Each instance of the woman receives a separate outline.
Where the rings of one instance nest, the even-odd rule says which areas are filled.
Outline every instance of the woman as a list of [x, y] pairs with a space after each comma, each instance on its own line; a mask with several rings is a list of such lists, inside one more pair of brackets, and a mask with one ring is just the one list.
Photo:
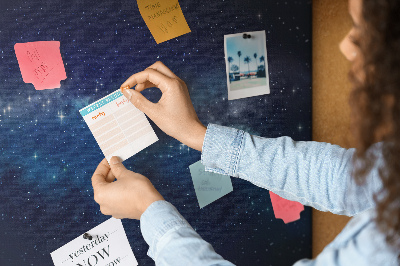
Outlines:
[[[190, 100], [185, 84], [159, 61], [142, 72], [133, 75], [122, 85], [123, 93], [139, 109], [148, 115], [164, 132], [189, 146], [202, 152], [202, 162], [209, 170], [245, 179], [256, 185], [270, 190], [283, 197], [322, 210], [344, 215], [355, 216], [332, 243], [314, 260], [302, 259], [294, 265], [397, 265], [399, 261], [400, 239], [400, 118], [400, 22], [398, 18], [400, 11], [400, 1], [396, 0], [349, 0], [349, 11], [355, 24], [340, 46], [342, 52], [352, 63], [351, 77], [354, 87], [351, 100], [354, 122], [354, 133], [358, 141], [356, 149], [347, 150], [327, 143], [307, 142], [295, 142], [287, 137], [269, 139], [252, 136], [242, 131], [210, 124], [206, 129], [198, 119]], [[113, 157], [109, 164], [103, 159], [92, 177], [95, 199], [100, 205], [102, 213], [119, 218], [140, 219], [143, 237], [149, 245], [149, 254], [158, 265], [232, 265], [214, 252], [211, 246], [198, 235], [172, 205], [165, 201], [147, 178], [126, 169], [117, 157]], [[145, 99], [140, 92], [154, 86], [159, 87], [163, 95], [158, 103], [152, 103]], [[136, 90], [128, 89], [136, 85]]]

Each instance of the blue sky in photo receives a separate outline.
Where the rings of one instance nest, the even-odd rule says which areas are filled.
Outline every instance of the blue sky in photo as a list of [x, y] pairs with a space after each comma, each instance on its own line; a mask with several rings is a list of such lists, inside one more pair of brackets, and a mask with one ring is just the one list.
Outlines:
[[[250, 32], [251, 38], [249, 39], [244, 39], [241, 34], [234, 36], [226, 38], [226, 43], [227, 59], [230, 55], [233, 59], [231, 65], [235, 64], [239, 66], [239, 62], [238, 51], [241, 51], [240, 62], [240, 72], [248, 72], [248, 64], [244, 62], [244, 57], [249, 56], [251, 60], [250, 65], [250, 71], [256, 71], [256, 66], [255, 62], [257, 61], [257, 66], [261, 64], [259, 59], [262, 55], [266, 59], [265, 52], [265, 38], [264, 32], [260, 32], [254, 33], [255, 32]], [[257, 53], [257, 59], [254, 58], [254, 53]]]

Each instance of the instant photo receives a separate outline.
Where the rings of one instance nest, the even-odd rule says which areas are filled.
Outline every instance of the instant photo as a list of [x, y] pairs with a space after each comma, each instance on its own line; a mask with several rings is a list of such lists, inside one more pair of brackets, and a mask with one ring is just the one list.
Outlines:
[[226, 63], [226, 67], [228, 94], [228, 100], [232, 100], [267, 94], [270, 94], [269, 82], [265, 31], [256, 31], [250, 32], [226, 35], [224, 37], [224, 46]]

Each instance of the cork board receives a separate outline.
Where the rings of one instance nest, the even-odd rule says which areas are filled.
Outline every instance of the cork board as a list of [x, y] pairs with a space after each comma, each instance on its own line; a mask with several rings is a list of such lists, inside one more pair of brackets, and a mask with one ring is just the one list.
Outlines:
[[[339, 43], [351, 28], [351, 19], [348, 13], [348, 1], [344, 0], [335, 1], [323, 0], [313, 1], [313, 54], [312, 58], [313, 68], [313, 91], [312, 104], [313, 108], [312, 119], [312, 132], [314, 141], [328, 142], [348, 148], [352, 147], [352, 142], [349, 137], [350, 111], [348, 102], [351, 86], [347, 76], [350, 66], [350, 64], [341, 53], [339, 49]], [[332, 241], [343, 228], [348, 221], [349, 217], [331, 214], [313, 210], [312, 217], [313, 228], [312, 251], [314, 258], [318, 255], [328, 243]]]

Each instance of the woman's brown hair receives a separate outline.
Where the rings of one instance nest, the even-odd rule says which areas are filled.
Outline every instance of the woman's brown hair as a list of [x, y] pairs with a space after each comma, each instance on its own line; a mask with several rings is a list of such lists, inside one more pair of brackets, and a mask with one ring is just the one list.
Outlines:
[[[381, 232], [385, 234], [387, 243], [396, 249], [400, 251], [400, 0], [362, 0], [362, 20], [359, 38], [354, 41], [359, 48], [363, 58], [360, 66], [354, 65], [350, 75], [354, 89], [351, 96], [350, 102], [355, 120], [353, 125], [357, 144], [356, 160], [354, 176], [360, 185], [365, 180], [367, 175], [373, 167], [377, 158], [367, 150], [378, 141], [382, 141], [382, 155], [384, 162], [384, 166], [380, 168], [379, 172], [383, 187], [374, 197], [377, 210], [376, 222]], [[362, 74], [360, 79], [360, 69]]]

